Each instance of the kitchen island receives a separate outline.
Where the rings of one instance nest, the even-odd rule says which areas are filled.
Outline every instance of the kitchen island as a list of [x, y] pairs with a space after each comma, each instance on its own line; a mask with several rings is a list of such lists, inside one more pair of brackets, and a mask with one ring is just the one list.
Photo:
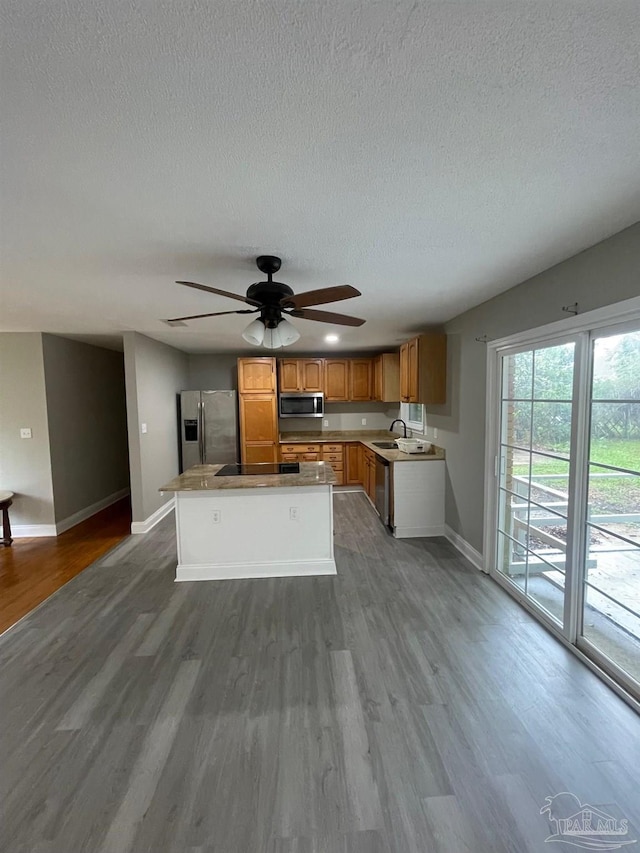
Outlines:
[[252, 472], [221, 476], [222, 465], [196, 465], [160, 488], [161, 493], [175, 493], [175, 509], [178, 559], [176, 581], [327, 575], [337, 574], [333, 551], [333, 516], [332, 495], [335, 478], [331, 465], [320, 462], [301, 462], [296, 473], [268, 473], [273, 466], [248, 465]]

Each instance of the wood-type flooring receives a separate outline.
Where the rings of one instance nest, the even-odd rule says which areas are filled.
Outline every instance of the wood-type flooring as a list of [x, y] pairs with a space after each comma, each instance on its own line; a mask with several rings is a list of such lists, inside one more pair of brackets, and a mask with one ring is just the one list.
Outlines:
[[176, 557], [172, 515], [145, 536], [130, 537], [76, 577], [0, 639], [2, 823], [0, 849], [6, 853], [463, 853], [534, 853], [574, 847], [544, 841], [554, 830], [547, 814], [540, 814], [546, 798], [564, 792], [630, 823], [625, 841], [640, 837], [640, 725], [638, 716], [489, 578], [475, 570], [445, 539], [395, 540], [384, 531], [363, 493], [335, 494], [337, 577], [174, 583]]

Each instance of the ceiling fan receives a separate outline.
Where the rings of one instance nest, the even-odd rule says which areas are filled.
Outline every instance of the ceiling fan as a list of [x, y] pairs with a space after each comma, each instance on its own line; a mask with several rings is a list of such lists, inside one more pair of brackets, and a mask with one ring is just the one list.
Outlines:
[[261, 314], [243, 332], [242, 337], [251, 344], [273, 349], [292, 344], [301, 337], [296, 328], [287, 320], [287, 316], [347, 326], [362, 326], [366, 320], [346, 315], [312, 309], [308, 307], [353, 298], [362, 295], [357, 289], [347, 285], [323, 288], [295, 295], [288, 285], [273, 280], [273, 275], [281, 268], [281, 258], [264, 254], [256, 259], [257, 268], [267, 276], [267, 280], [254, 283], [249, 287], [245, 296], [193, 282], [177, 281], [178, 284], [241, 301], [253, 307], [248, 309], [218, 312], [175, 318], [165, 321], [170, 324], [180, 324], [188, 320], [232, 314]]

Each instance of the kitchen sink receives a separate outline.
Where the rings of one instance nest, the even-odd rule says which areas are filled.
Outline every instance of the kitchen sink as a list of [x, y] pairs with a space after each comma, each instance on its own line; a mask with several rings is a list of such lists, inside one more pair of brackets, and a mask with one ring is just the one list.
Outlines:
[[375, 441], [371, 443], [377, 447], [383, 449], [397, 449], [396, 443], [391, 441], [381, 441], [379, 442]]

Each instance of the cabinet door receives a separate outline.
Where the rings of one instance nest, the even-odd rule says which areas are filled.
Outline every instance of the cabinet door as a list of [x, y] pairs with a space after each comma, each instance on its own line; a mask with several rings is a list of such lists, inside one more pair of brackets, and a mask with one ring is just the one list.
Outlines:
[[373, 399], [376, 401], [383, 401], [383, 358], [381, 354], [373, 360]]
[[345, 359], [327, 359], [325, 362], [325, 398], [327, 402], [336, 401], [348, 401], [349, 381], [349, 361]]
[[301, 377], [301, 390], [308, 392], [324, 392], [324, 359], [303, 359], [299, 361]]
[[266, 358], [244, 358], [238, 359], [238, 387], [240, 394], [253, 393], [261, 394], [268, 393], [276, 393], [275, 358]]
[[409, 400], [410, 389], [409, 376], [409, 347], [408, 343], [404, 343], [400, 348], [400, 398], [402, 402], [408, 402]]
[[401, 399], [400, 392], [400, 356], [396, 353], [383, 353], [376, 359], [375, 370], [376, 394], [375, 399], [385, 402], [396, 402]]
[[362, 445], [358, 443], [350, 443], [345, 445], [346, 479], [346, 484], [360, 484], [364, 481], [361, 468], [362, 454]]
[[242, 459], [244, 463], [274, 462], [278, 461], [278, 442], [276, 394], [249, 394], [240, 396], [240, 424]]
[[278, 456], [277, 445], [274, 443], [248, 443], [242, 445], [242, 462], [245, 464], [274, 463], [278, 461]]
[[446, 402], [446, 360], [447, 341], [445, 333], [429, 333], [420, 337], [418, 354], [419, 358], [419, 383], [417, 393], [417, 402], [440, 404]]
[[280, 393], [298, 392], [302, 390], [301, 373], [301, 361], [298, 359], [278, 359], [278, 389]]
[[365, 478], [365, 489], [369, 497], [373, 502], [375, 499], [375, 455], [367, 449], [365, 452], [365, 467], [366, 471]]
[[349, 399], [353, 401], [368, 401], [372, 399], [372, 370], [373, 364], [371, 359], [351, 359], [350, 368], [350, 388]]
[[419, 339], [415, 338], [408, 342], [408, 402], [420, 402], [419, 397]]

